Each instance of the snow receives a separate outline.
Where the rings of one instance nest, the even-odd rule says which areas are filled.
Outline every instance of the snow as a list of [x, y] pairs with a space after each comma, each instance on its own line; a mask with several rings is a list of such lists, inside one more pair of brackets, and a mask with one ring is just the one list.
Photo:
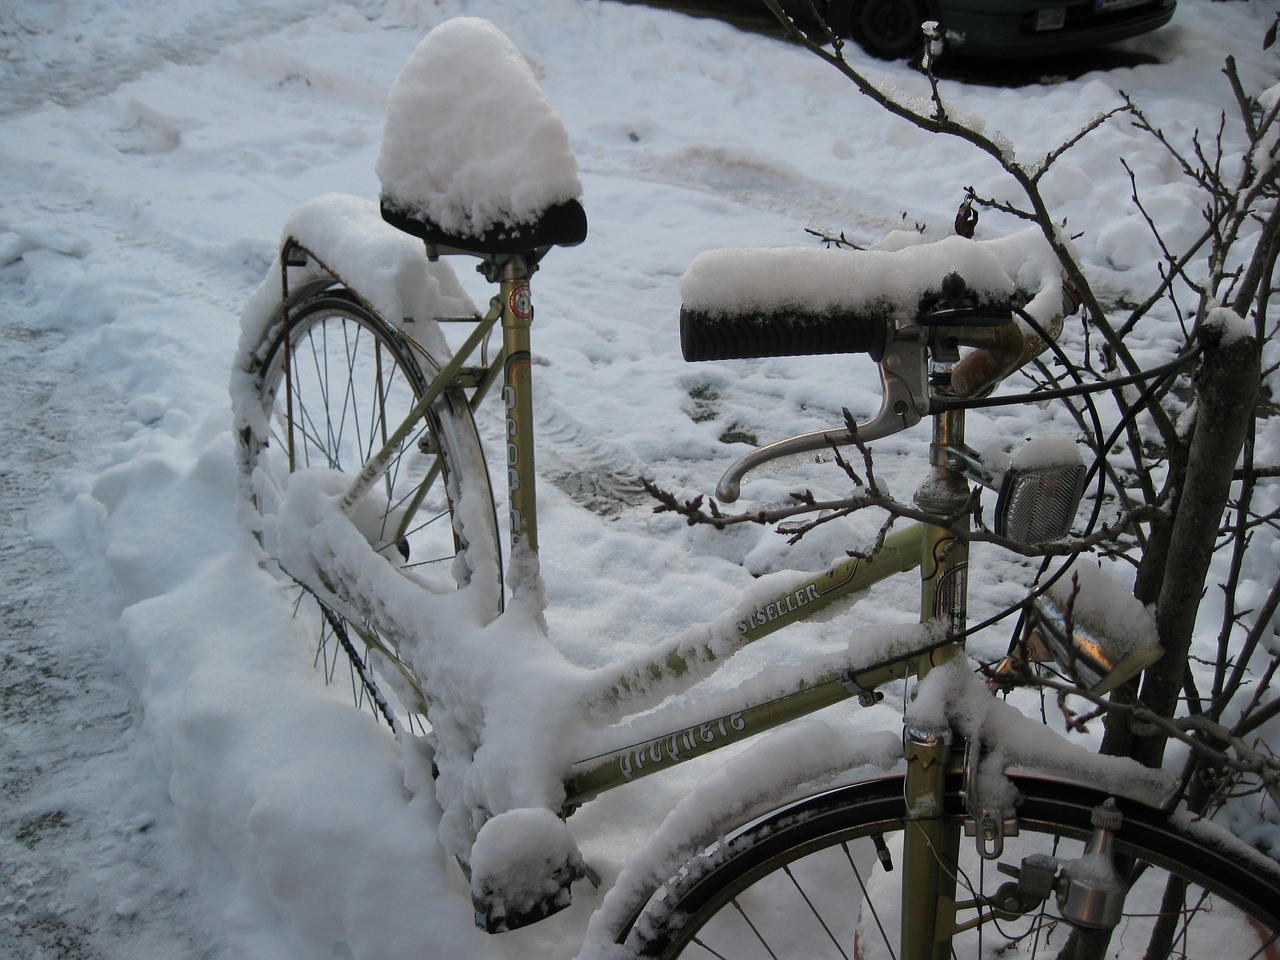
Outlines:
[[985, 301], [1012, 295], [1015, 287], [997, 259], [976, 243], [952, 236], [927, 245], [911, 246], [895, 252], [796, 247], [786, 248], [732, 248], [709, 251], [695, 258], [679, 287], [686, 307], [713, 315], [763, 313], [809, 309], [816, 312], [866, 314], [887, 306], [887, 313], [905, 323], [911, 320], [922, 297], [937, 292], [948, 273], [956, 272]]
[[[421, 242], [385, 223], [375, 202], [361, 197], [334, 193], [307, 200], [287, 218], [280, 240], [293, 239], [309, 253], [306, 275], [335, 274], [355, 289], [383, 316], [401, 318], [432, 316], [471, 316], [477, 312], [474, 304], [447, 264], [427, 262]], [[249, 374], [254, 351], [259, 347], [268, 325], [278, 317], [282, 276], [277, 257], [258, 288], [248, 298], [242, 315], [240, 345], [232, 369], [231, 392], [237, 427], [252, 426], [261, 434], [266, 428], [262, 410]], [[433, 356], [447, 361], [450, 352], [442, 340], [434, 339], [426, 343]], [[295, 286], [304, 282], [307, 277], [293, 277]]]
[[454, 233], [478, 235], [497, 227], [533, 222], [551, 206], [581, 197], [582, 187], [566, 129], [542, 91], [529, 65], [498, 27], [478, 17], [457, 17], [434, 28], [414, 51], [389, 93], [385, 129], [376, 166], [384, 197], [395, 209], [421, 216]]
[[[877, 532], [871, 517], [826, 525], [798, 544], [749, 526], [722, 534], [651, 513], [630, 479], [648, 474], [683, 496], [709, 490], [744, 444], [838, 425], [842, 406], [862, 415], [878, 409], [878, 378], [866, 358], [779, 359], [685, 366], [678, 357], [681, 279], [705, 251], [751, 248], [745, 259], [807, 244], [804, 226], [841, 230], [879, 255], [942, 249], [964, 188], [1006, 199], [1014, 188], [989, 159], [885, 116], [826, 65], [775, 40], [672, 12], [595, 0], [354, 0], [327, 5], [234, 0], [221, 4], [76, 1], [0, 10], [0, 282], [5, 438], [4, 830], [0, 834], [0, 955], [207, 958], [575, 957], [594, 909], [619, 876], [653, 875], [665, 846], [709, 828], [724, 801], [771, 803], [771, 790], [827, 775], [823, 760], [795, 744], [827, 745], [839, 763], [880, 765], [901, 728], [901, 691], [881, 709], [836, 711], [720, 768], [718, 759], [650, 778], [588, 804], [568, 822], [574, 843], [604, 885], [576, 884], [570, 909], [527, 930], [492, 938], [474, 930], [469, 885], [448, 854], [470, 844], [476, 823], [441, 823], [428, 750], [351, 708], [345, 677], [325, 686], [305, 626], [291, 616], [294, 592], [269, 573], [245, 522], [232, 432], [246, 415], [226, 395], [245, 313], [265, 323], [278, 286], [277, 242], [291, 232], [323, 259], [361, 266], [355, 282], [393, 318], [440, 301], [465, 313], [492, 293], [461, 260], [434, 266], [374, 215], [383, 189], [460, 226], [484, 226], [581, 192], [593, 229], [587, 244], [549, 254], [537, 276], [536, 357], [547, 635], [495, 624], [466, 655], [436, 648], [410, 599], [400, 605], [434, 671], [462, 670], [484, 657], [495, 760], [441, 770], [444, 788], [499, 798], [522, 837], [558, 787], [546, 764], [607, 751], [646, 733], [647, 718], [585, 738], [521, 721], [532, 688], [549, 723], [599, 666], [620, 660], [639, 669], [681, 644], [732, 643], [734, 617], [801, 570], [816, 571]], [[943, 82], [949, 110], [977, 116], [1021, 157], [1039, 157], [1128, 92], [1174, 142], [1212, 128], [1231, 94], [1217, 72], [1230, 53], [1254, 90], [1276, 84], [1277, 60], [1257, 43], [1270, 12], [1255, 4], [1185, 4], [1170, 27], [1128, 45], [1159, 60], [1021, 88]], [[1161, 252], [1130, 199], [1126, 158], [1155, 214], [1171, 228], [1199, 230], [1198, 201], [1168, 158], [1125, 124], [1107, 124], [1051, 169], [1044, 184], [1095, 283], [1118, 301], [1146, 296]], [[398, 73], [433, 28], [457, 15], [496, 23], [519, 55], [474, 20], [462, 28], [495, 44], [494, 78], [512, 81], [531, 127], [512, 142], [468, 143], [442, 131], [421, 150], [484, 149], [447, 188], [415, 180], [413, 121], [383, 125]], [[743, 649], [715, 680], [674, 704], [669, 730], [707, 704], [731, 708], [737, 683], [765, 697], [805, 674], [799, 663], [847, 660], [851, 632], [836, 618]], [[984, 212], [975, 248], [999, 261], [964, 276], [1049, 292], [1056, 268], [1018, 240], [1023, 224]], [[970, 416], [972, 447], [1076, 430], [1053, 406]], [[970, 579], [972, 613], [981, 616], [1017, 599], [1034, 572], [1019, 560], [984, 551]], [[916, 590], [895, 580], [856, 607], [869, 644], [889, 644], [914, 618]], [[903, 500], [910, 498], [925, 437], [918, 429], [875, 444], [877, 478]], [[848, 492], [829, 463], [753, 479], [744, 493], [765, 504], [807, 487], [820, 497]], [[317, 529], [341, 559], [351, 536], [323, 474], [289, 492], [296, 507], [329, 511]], [[884, 87], [925, 102], [929, 86], [908, 68], [851, 54]], [[1178, 323], [1168, 311], [1133, 339], [1141, 362], [1167, 361]], [[1261, 846], [1275, 835], [1274, 822], [1235, 811], [1238, 832]], [[508, 669], [516, 642], [546, 653], [535, 679]], [[511, 172], [508, 146], [532, 143], [545, 168]], [[494, 87], [453, 81], [438, 88], [471, 104]], [[1274, 462], [1280, 439], [1273, 425], [1261, 431], [1257, 459]], [[862, 260], [812, 244], [804, 264]], [[999, 631], [973, 639], [975, 656], [1003, 653]], [[1019, 747], [1051, 761], [1060, 745], [1046, 736]], [[1264, 593], [1271, 569], [1243, 570], [1245, 588]], [[501, 449], [497, 416], [481, 422], [489, 449]], [[498, 172], [512, 194], [487, 208]], [[1011, 704], [973, 721], [1000, 728]]]
[[1220, 346], [1228, 346], [1243, 339], [1255, 337], [1256, 333], [1254, 325], [1229, 308], [1218, 307], [1209, 311], [1205, 320], [1205, 328], [1217, 335]]
[[993, 809], [1012, 810], [1016, 795], [1003, 772], [1012, 768], [1034, 769], [1072, 781], [1097, 784], [1101, 789], [1121, 795], [1141, 798], [1153, 805], [1159, 805], [1168, 797], [1176, 782], [1172, 774], [1159, 770], [1136, 769], [1123, 759], [1099, 755], [1086, 747], [1055, 735], [1049, 727], [1017, 722], [1016, 709], [1007, 702], [991, 696], [983, 679], [975, 673], [959, 657], [931, 671], [919, 684], [905, 714], [908, 725], [926, 732], [945, 730], [949, 719], [956, 730], [983, 745], [983, 753], [978, 762], [977, 779], [984, 804]]
[[1073, 563], [1049, 590], [1064, 611], [1070, 602], [1073, 625], [1100, 637], [1108, 638], [1110, 652], [1119, 656], [1158, 645], [1158, 638], [1153, 613], [1122, 587], [1115, 577], [1091, 558], [1081, 558]]
[[520, 808], [498, 814], [485, 823], [476, 840], [470, 861], [472, 890], [499, 919], [530, 912], [549, 900], [567, 905], [570, 899], [568, 889], [557, 882], [560, 877], [578, 879], [584, 865], [569, 827], [555, 814], [545, 808]]
[[1082, 456], [1078, 445], [1071, 435], [1041, 435], [1033, 438], [1019, 447], [1011, 458], [1010, 467], [1021, 470], [1033, 470], [1038, 468], [1065, 467], [1081, 462]]
[[613, 932], [634, 906], [634, 897], [669, 879], [688, 858], [700, 851], [710, 837], [723, 836], [738, 826], [799, 796], [819, 791], [842, 774], [856, 773], [873, 776], [893, 767], [901, 753], [900, 740], [886, 732], [859, 737], [843, 735], [819, 721], [809, 720], [771, 734], [748, 755], [732, 758], [680, 800], [639, 853], [631, 857], [588, 927], [581, 958], [607, 958], [611, 951]]

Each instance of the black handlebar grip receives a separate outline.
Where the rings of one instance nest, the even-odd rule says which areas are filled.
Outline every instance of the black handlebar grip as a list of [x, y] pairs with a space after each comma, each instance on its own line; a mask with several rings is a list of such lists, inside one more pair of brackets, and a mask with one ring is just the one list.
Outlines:
[[888, 334], [888, 313], [871, 316], [825, 313], [782, 312], [767, 314], [711, 314], [682, 306], [680, 321], [681, 346], [685, 361], [701, 361], [792, 356], [868, 353], [878, 361], [884, 353]]

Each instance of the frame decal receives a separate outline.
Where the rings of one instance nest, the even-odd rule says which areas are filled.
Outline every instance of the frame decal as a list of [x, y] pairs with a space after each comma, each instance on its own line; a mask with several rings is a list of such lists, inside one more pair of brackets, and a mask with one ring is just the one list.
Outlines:
[[632, 780], [641, 773], [646, 765], [651, 766], [682, 762], [695, 754], [714, 748], [718, 741], [729, 739], [741, 739], [734, 734], [742, 734], [747, 724], [742, 713], [735, 713], [728, 716], [646, 742], [622, 754], [618, 759], [619, 769], [624, 780]]
[[764, 626], [768, 623], [795, 612], [811, 602], [820, 600], [822, 595], [814, 584], [808, 585], [753, 611], [746, 617], [739, 621], [736, 626], [739, 633], [745, 636], [753, 629]]
[[520, 283], [513, 288], [509, 297], [509, 307], [512, 313], [518, 318], [526, 321], [531, 320], [533, 313], [529, 283]]

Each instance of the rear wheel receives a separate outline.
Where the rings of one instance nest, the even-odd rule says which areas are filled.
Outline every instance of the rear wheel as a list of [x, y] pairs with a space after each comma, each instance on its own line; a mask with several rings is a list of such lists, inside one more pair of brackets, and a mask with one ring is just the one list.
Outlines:
[[[632, 929], [630, 942], [639, 956], [670, 958], [861, 958], [897, 957], [901, 891], [898, 883], [903, 816], [903, 778], [892, 777], [815, 797], [755, 825], [695, 859], [653, 899]], [[1280, 958], [1280, 867], [1210, 843], [1150, 808], [1121, 804], [1124, 821], [1116, 836], [1117, 856], [1131, 885], [1118, 926], [1104, 934], [1083, 934], [1059, 918], [1051, 894], [1047, 903], [1024, 914], [993, 916], [953, 938], [952, 956], [970, 958], [1021, 957], [1122, 958], [1191, 957]], [[1104, 795], [1051, 781], [1016, 778], [1023, 801], [1018, 810], [1019, 837], [1008, 837], [1000, 863], [1018, 867], [1032, 853], [1068, 860], [1079, 858], [1092, 832], [1091, 817]], [[976, 855], [973, 841], [961, 839], [959, 861], [942, 865], [958, 881], [957, 902], [994, 894], [1011, 877]], [[945, 817], [958, 831], [965, 817], [958, 781], [947, 794]], [[961, 908], [955, 918], [961, 924], [976, 917], [976, 910]]]
[[[424, 393], [439, 367], [425, 349], [388, 323], [348, 289], [333, 280], [313, 282], [293, 295], [286, 332], [282, 314], [270, 325], [258, 350], [257, 384], [268, 427], [264, 436], [249, 430], [243, 435], [255, 499], [264, 517], [264, 544], [270, 550], [272, 516], [292, 472], [319, 467], [354, 475], [377, 453]], [[430, 406], [377, 485], [356, 509], [355, 520], [373, 549], [426, 590], [445, 592], [478, 576], [500, 577], [498, 533], [487, 472], [468, 403], [460, 391], [447, 391]], [[409, 715], [422, 709], [422, 690], [389, 638], [332, 597], [303, 588], [298, 610], [316, 624], [316, 659], [329, 679], [349, 674], [357, 703], [374, 705], [390, 721], [395, 699]], [[465, 532], [458, 513], [463, 502], [481, 505], [468, 511]], [[492, 595], [501, 603], [500, 582]]]

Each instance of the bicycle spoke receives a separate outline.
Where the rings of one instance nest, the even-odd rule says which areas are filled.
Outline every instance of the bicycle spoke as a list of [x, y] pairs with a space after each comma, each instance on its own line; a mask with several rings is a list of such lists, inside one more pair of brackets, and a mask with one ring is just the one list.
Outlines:
[[841, 946], [838, 940], [815, 906], [810, 898], [788, 865], [783, 867], [784, 873], [790, 880], [814, 917], [842, 957], [848, 960], [848, 955]]
[[[869, 909], [884, 946], [888, 951], [892, 960], [897, 960], [897, 956], [893, 946], [893, 942], [887, 934], [874, 901], [869, 892], [847, 842], [842, 842], [841, 847], [851, 871], [854, 875], [864, 904]], [[877, 856], [880, 848], [883, 844], [883, 840], [880, 835], [876, 835], [871, 839], [877, 848]]]
[[[311, 454], [313, 449], [324, 456], [325, 466], [332, 468], [339, 468], [332, 424], [328, 416], [324, 416], [322, 428], [312, 416], [300, 373], [294, 373], [293, 382], [294, 421], [287, 427], [287, 436], [296, 456], [297, 449], [293, 431], [301, 430], [303, 466], [312, 466]], [[322, 369], [314, 338], [308, 334], [307, 341], [316, 375], [315, 384], [320, 402], [319, 409], [328, 411], [327, 372]]]
[[[372, 431], [367, 439], [362, 437], [361, 420], [359, 413], [359, 399], [356, 393], [356, 377], [357, 355], [363, 330], [357, 325], [353, 336], [348, 329], [353, 325], [344, 320], [342, 324], [343, 347], [345, 358], [345, 380], [343, 390], [343, 424], [345, 429], [348, 413], [355, 434], [353, 448], [358, 455], [356, 463], [364, 464], [371, 454], [372, 438]], [[375, 354], [380, 350], [380, 344], [375, 341], [373, 347]]]
[[[419, 496], [419, 491], [422, 483], [427, 482], [425, 477], [421, 482], [410, 484], [406, 484], [397, 497], [389, 504], [389, 512], [397, 512], [410, 506]], [[419, 531], [428, 524], [423, 523], [413, 528], [414, 531]]]
[[407, 531], [405, 535], [420, 533], [425, 529], [441, 520], [450, 519], [450, 514], [448, 510], [442, 510], [430, 516]]
[[761, 946], [763, 946], [771, 960], [778, 960], [777, 956], [751, 919], [743, 909], [736, 898], [730, 901], [732, 905], [747, 924]]
[[[294, 438], [293, 449], [295, 457], [298, 451], [296, 440], [300, 438], [302, 442], [301, 447], [303, 459], [300, 465], [306, 467], [312, 466], [311, 459], [312, 449], [324, 452], [325, 466], [333, 468], [337, 466], [328, 452], [314, 421], [311, 417], [306, 403], [300, 392], [295, 389], [294, 396], [294, 409], [295, 413], [292, 430], [286, 422], [284, 429], [284, 436], [280, 438], [285, 449], [289, 449], [290, 438]], [[299, 414], [311, 425], [309, 430], [299, 419]]]
[[[291, 305], [288, 337], [280, 325], [271, 325], [258, 351], [260, 388], [269, 430], [264, 436], [244, 435], [249, 462], [261, 483], [275, 487], [258, 506], [279, 504], [291, 471], [321, 467], [353, 474], [381, 451], [427, 387], [418, 357], [425, 356], [429, 370], [437, 367], [423, 348], [410, 348], [396, 330], [340, 285], [317, 288]], [[436, 592], [458, 587], [460, 572], [453, 563], [459, 548], [451, 520], [455, 498], [472, 489], [482, 501], [492, 499], [469, 407], [462, 398], [442, 398], [425, 415], [409, 441], [391, 455], [378, 485], [351, 515], [374, 549], [403, 570], [406, 551], [418, 573], [416, 580]], [[384, 674], [391, 680], [388, 690], [409, 691], [420, 683], [397, 657], [395, 645], [379, 634], [375, 625], [349, 620], [303, 586], [294, 605], [294, 612], [315, 622], [313, 660], [327, 683], [338, 680], [340, 661], [346, 658], [354, 703], [392, 719], [375, 678]], [[481, 512], [473, 536], [492, 541], [492, 556], [499, 556], [497, 521]], [[434, 483], [451, 448], [466, 451], [456, 458], [463, 466], [447, 485]], [[425, 721], [411, 712], [421, 707], [421, 692], [411, 696], [399, 720], [409, 729], [426, 730]]]
[[[327, 617], [322, 615], [320, 619], [320, 640], [316, 650], [316, 654], [313, 666], [322, 667], [326, 682], [331, 684], [337, 665], [337, 651], [330, 648], [330, 639], [334, 637], [332, 627]], [[307, 594], [302, 590], [300, 599]]]
[[425, 560], [413, 563], [403, 564], [402, 569], [416, 569], [430, 566], [448, 561], [452, 561], [453, 557], [449, 555], [444, 555], [430, 560]]
[[328, 413], [330, 409], [330, 388], [327, 364], [322, 362], [326, 356], [327, 340], [327, 329], [322, 327], [321, 332], [322, 342], [318, 350], [314, 337], [308, 336], [308, 343], [312, 356], [312, 362], [315, 368], [316, 382], [322, 409], [327, 413], [324, 419], [324, 436], [317, 449], [326, 453], [330, 461], [329, 466], [338, 466], [332, 461], [338, 448], [335, 440], [333, 418]]
[[691, 942], [700, 947], [717, 960], [728, 960], [728, 958], [723, 954], [713, 949], [701, 940], [695, 937]]
[[[341, 455], [349, 417], [351, 416], [350, 402], [351, 398], [351, 371], [349, 361], [345, 386], [340, 390], [341, 402], [337, 419], [337, 432], [330, 440], [332, 453], [338, 462], [336, 466], [341, 469]], [[332, 373], [330, 364], [325, 362], [325, 386], [326, 408], [329, 408], [329, 399], [335, 396], [334, 386], [330, 380]], [[321, 332], [323, 347], [323, 355], [326, 361], [330, 358], [329, 344], [330, 330], [326, 325]], [[351, 349], [350, 340], [346, 328], [348, 324], [344, 321], [340, 324], [344, 351], [349, 354]], [[331, 416], [327, 421], [332, 428], [334, 422]], [[359, 340], [359, 330], [355, 335]], [[359, 449], [358, 436], [356, 450]]]
[[[650, 954], [672, 960], [693, 946], [739, 960], [760, 949], [785, 960], [814, 960], [823, 957], [875, 960], [896, 955], [898, 918], [881, 909], [890, 904], [933, 910], [937, 905], [915, 905], [893, 872], [868, 870], [860, 845], [864, 839], [880, 847], [884, 835], [900, 844], [903, 828], [901, 779], [848, 787], [816, 798], [759, 823], [687, 865], [672, 881], [640, 940]], [[1276, 955], [1275, 904], [1280, 902], [1280, 872], [1262, 881], [1257, 866], [1225, 862], [1219, 852], [1157, 811], [1131, 807], [1125, 814], [1130, 838], [1116, 841], [1119, 864], [1132, 880], [1120, 924], [1110, 931], [1072, 926], [1058, 916], [1054, 894], [1022, 917], [1001, 918], [993, 911], [993, 896], [1009, 878], [978, 857], [973, 842], [960, 842], [958, 863], [938, 864], [945, 874], [955, 876], [961, 909], [948, 954], [960, 960], [989, 960], [1010, 955], [1100, 960], [1185, 960], [1211, 956], [1273, 960]], [[1014, 778], [1024, 799], [1019, 808], [1019, 833], [1008, 836], [1000, 863], [1016, 869], [1034, 855], [1065, 865], [1082, 862], [1094, 810], [1106, 797], [1056, 782]], [[948, 791], [945, 821], [958, 831], [967, 815], [958, 787]]]

